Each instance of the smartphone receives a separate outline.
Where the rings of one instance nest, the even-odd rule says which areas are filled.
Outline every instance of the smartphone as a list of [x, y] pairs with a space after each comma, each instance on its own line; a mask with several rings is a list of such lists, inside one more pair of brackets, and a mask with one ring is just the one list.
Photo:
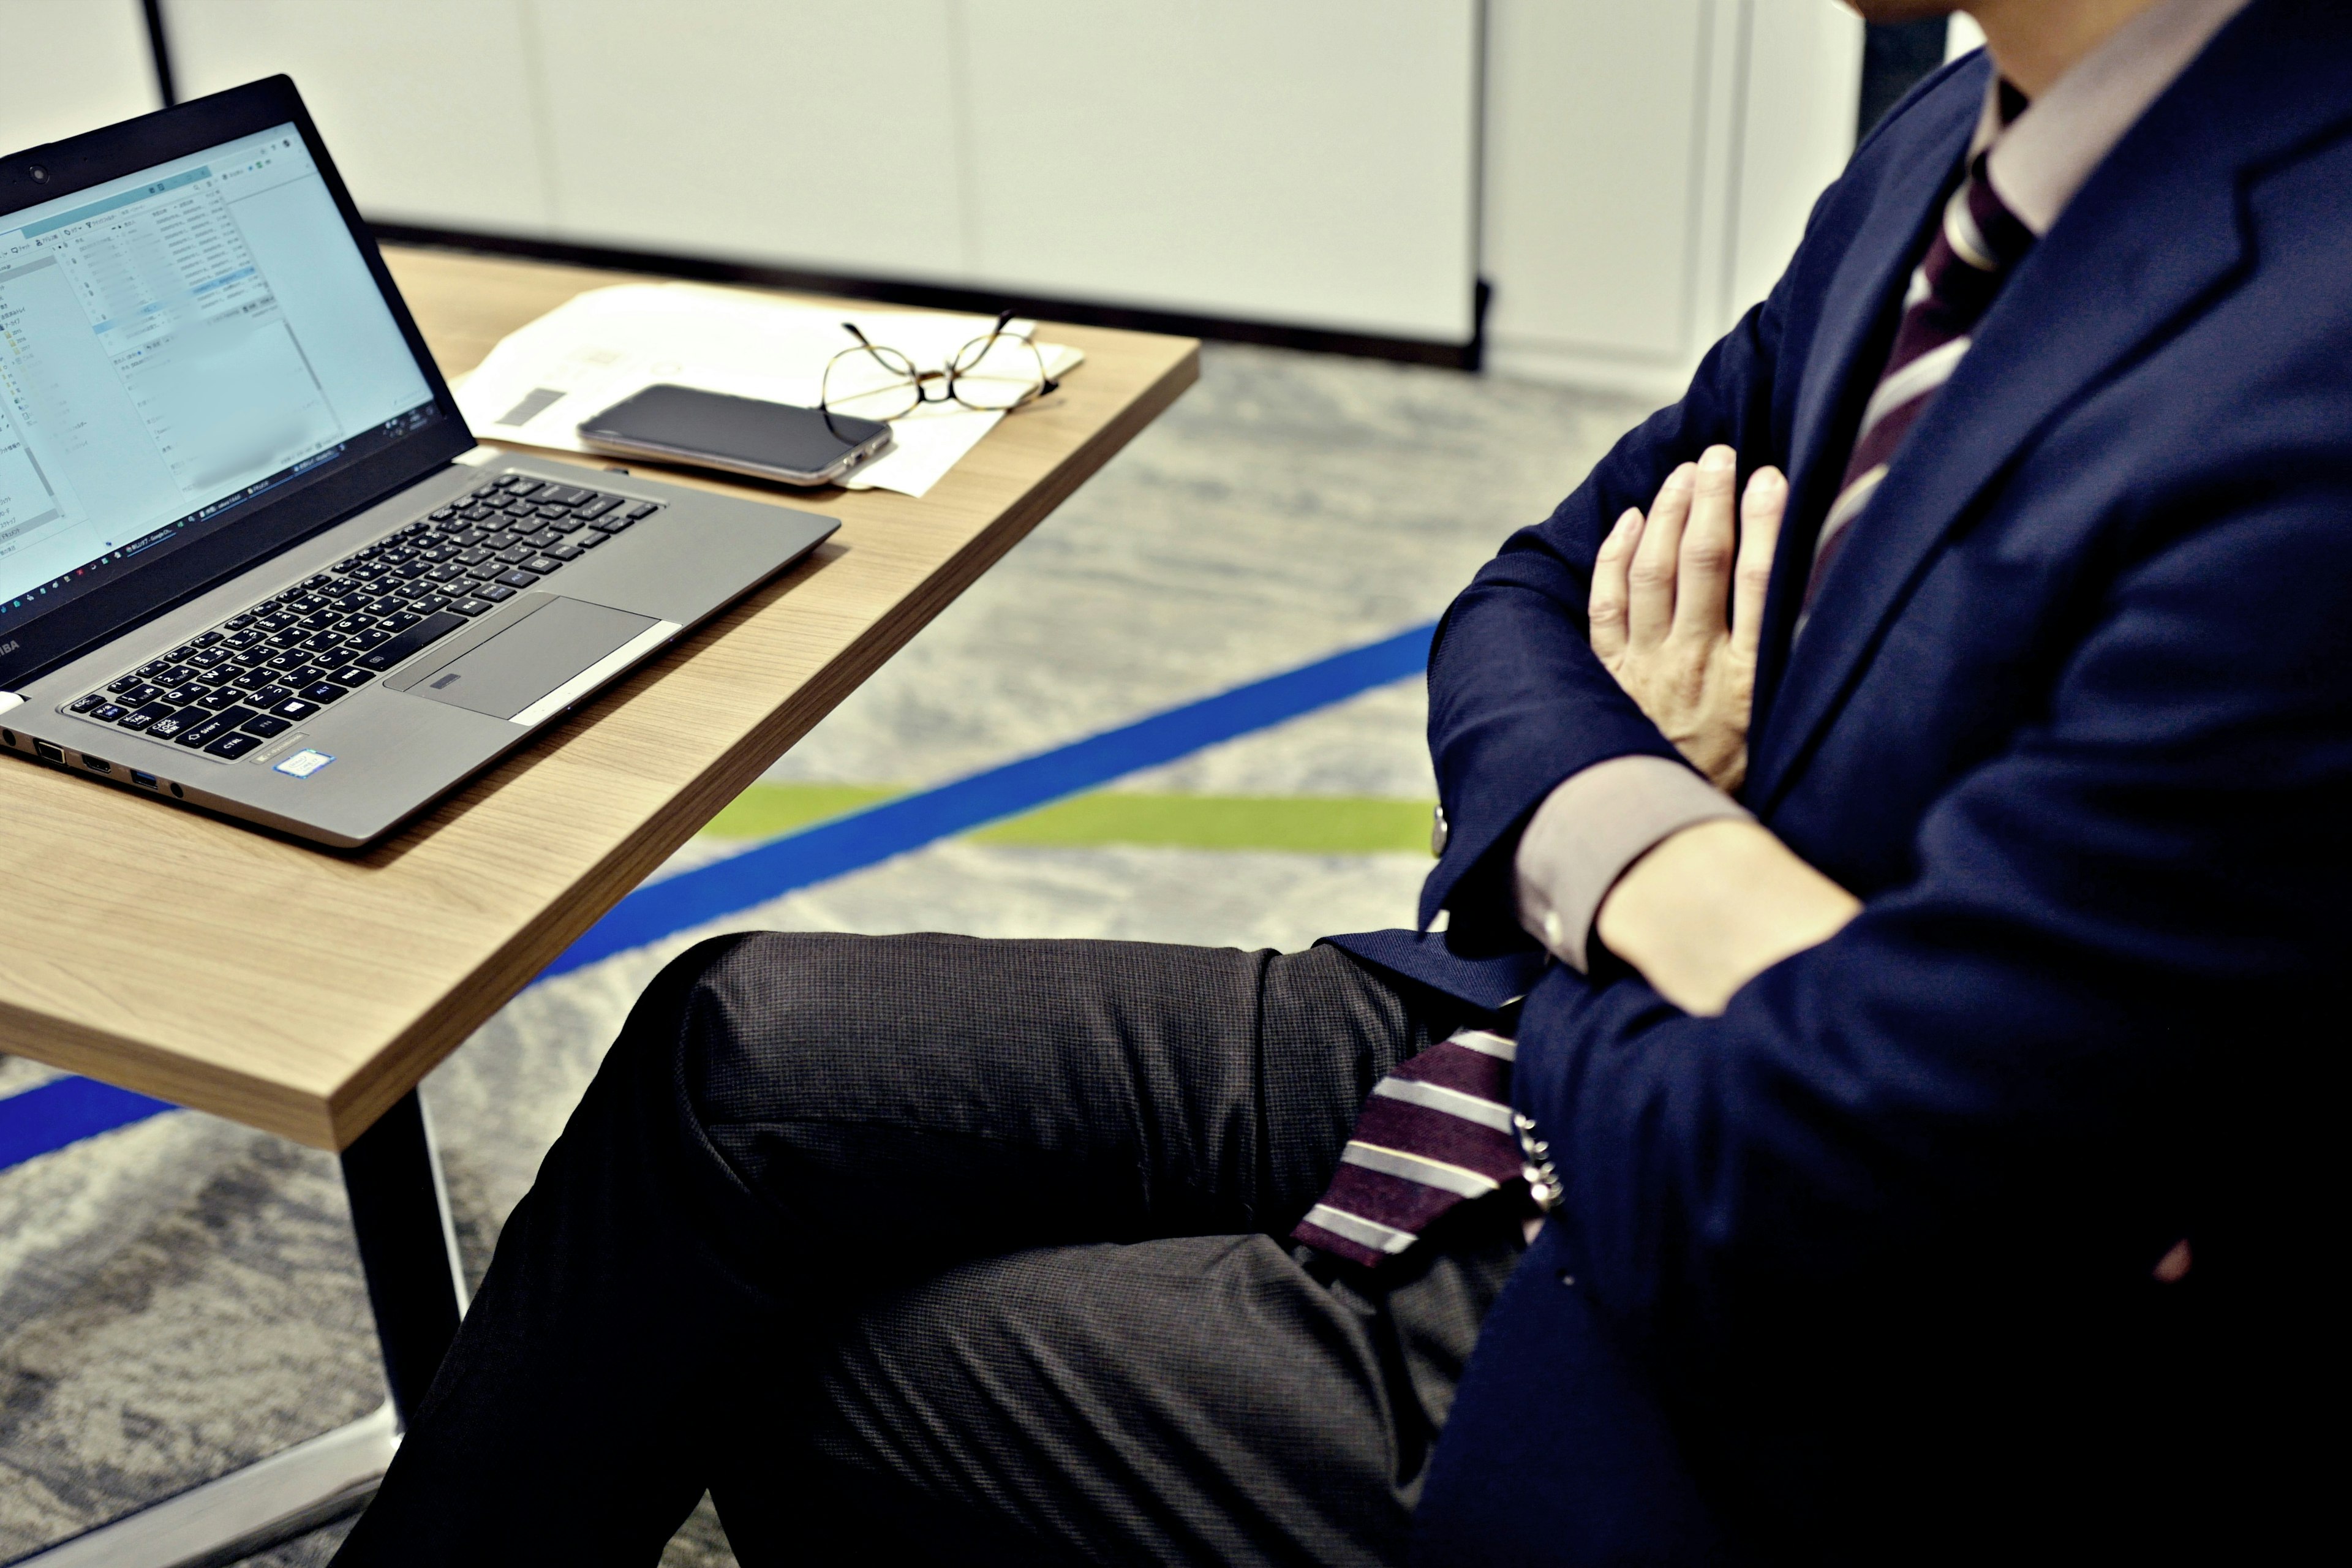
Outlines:
[[888, 424], [814, 409], [715, 393], [677, 384], [655, 384], [578, 424], [582, 441], [598, 449], [628, 456], [686, 462], [806, 487], [834, 483], [891, 444]]

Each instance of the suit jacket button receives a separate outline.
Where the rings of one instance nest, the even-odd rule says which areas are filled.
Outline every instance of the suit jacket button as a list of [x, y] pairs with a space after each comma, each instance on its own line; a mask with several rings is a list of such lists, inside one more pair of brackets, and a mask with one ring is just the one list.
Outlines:
[[1449, 826], [1445, 813], [1441, 804], [1433, 809], [1430, 844], [1433, 857], [1442, 858], [1445, 850], [1449, 837]]

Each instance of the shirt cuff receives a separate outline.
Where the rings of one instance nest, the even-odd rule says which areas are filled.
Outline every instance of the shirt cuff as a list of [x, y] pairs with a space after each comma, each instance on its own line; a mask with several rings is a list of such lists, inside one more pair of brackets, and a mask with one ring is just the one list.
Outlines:
[[1531, 816], [1514, 856], [1515, 892], [1519, 924], [1552, 952], [1580, 972], [1587, 972], [1589, 939], [1600, 905], [1623, 872], [1648, 850], [1683, 828], [1716, 819], [1752, 820], [1752, 815], [1683, 764], [1655, 755], [1633, 754], [1611, 759], [1582, 770], [1556, 786]]

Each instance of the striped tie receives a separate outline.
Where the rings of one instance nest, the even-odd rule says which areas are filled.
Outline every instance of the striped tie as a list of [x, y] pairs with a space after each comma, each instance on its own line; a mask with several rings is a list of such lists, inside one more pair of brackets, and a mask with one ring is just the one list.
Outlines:
[[1408, 1248], [1425, 1227], [1461, 1202], [1518, 1184], [1526, 1173], [1508, 1101], [1515, 1042], [1486, 1030], [1463, 1029], [1402, 1063], [1374, 1088], [1327, 1193], [1292, 1233], [1293, 1239], [1369, 1268]]
[[1967, 176], [1943, 208], [1942, 221], [1906, 290], [1904, 311], [1887, 365], [1865, 407], [1841, 489], [1822, 526], [1802, 604], [1808, 613], [1855, 518], [1864, 510], [1882, 480], [1901, 441], [1970, 348], [1973, 331], [2010, 272], [2033, 243], [2033, 234], [2004, 205], [1987, 175], [1987, 153], [1980, 153], [1969, 163]]

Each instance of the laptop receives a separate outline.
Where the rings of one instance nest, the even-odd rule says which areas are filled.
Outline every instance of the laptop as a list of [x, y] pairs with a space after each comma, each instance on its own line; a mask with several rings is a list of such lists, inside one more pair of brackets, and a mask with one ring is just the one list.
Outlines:
[[340, 847], [373, 841], [809, 550], [838, 526], [824, 517], [606, 471], [478, 449], [289, 79], [279, 76], [0, 161], [0, 752], [87, 780]]

